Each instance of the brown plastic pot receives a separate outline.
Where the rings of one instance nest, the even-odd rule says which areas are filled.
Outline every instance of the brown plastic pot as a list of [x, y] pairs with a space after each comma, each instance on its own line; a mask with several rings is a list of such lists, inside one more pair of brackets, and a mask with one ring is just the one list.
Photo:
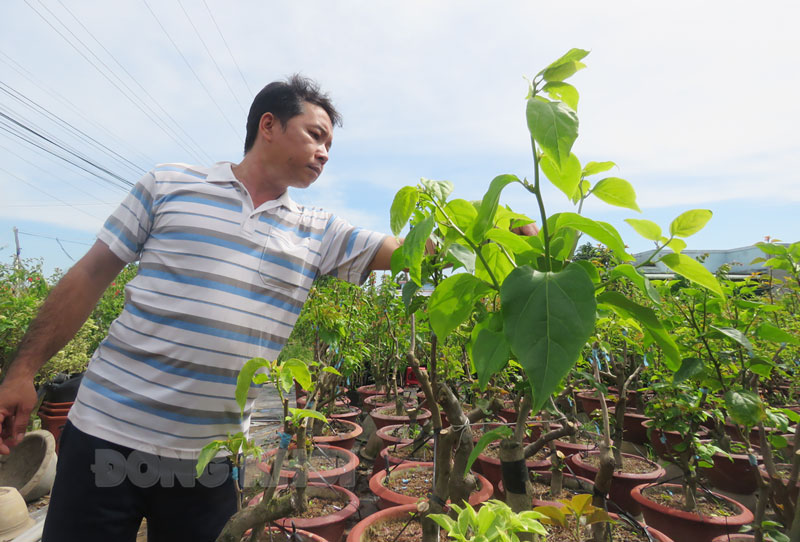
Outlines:
[[[348, 488], [355, 488], [356, 470], [359, 464], [358, 456], [348, 450], [334, 446], [318, 445], [314, 453], [324, 453], [328, 456], [340, 458], [340, 466], [330, 470], [314, 471], [309, 471], [308, 476], [309, 482], [333, 484]], [[278, 449], [271, 449], [264, 454], [264, 461], [258, 463], [258, 469], [270, 476], [271, 471], [268, 459], [277, 454]], [[282, 468], [280, 474], [279, 483], [286, 484], [295, 477], [295, 471]]]
[[[384, 389], [382, 391], [378, 391], [375, 384], [369, 384], [358, 387], [356, 390], [359, 395], [360, 400], [363, 407], [365, 399], [373, 395], [386, 394], [388, 390]], [[397, 389], [398, 394], [403, 392], [403, 388], [399, 387]]]
[[[734, 500], [714, 492], [714, 496], [731, 504], [738, 511], [737, 515], [726, 517], [704, 516], [665, 506], [648, 499], [642, 492], [652, 486], [644, 484], [633, 488], [630, 496], [640, 505], [646, 523], [663, 532], [675, 540], [681, 541], [704, 542], [712, 542], [714, 538], [722, 535], [739, 533], [740, 528], [753, 522], [755, 516], [745, 506]], [[682, 486], [675, 484], [664, 484], [657, 487], [668, 487], [674, 492], [682, 492]]]
[[[377, 407], [369, 413], [377, 429], [385, 427], [389, 425], [406, 424], [410, 424], [412, 419], [407, 415], [397, 415], [384, 413], [384, 411], [389, 410], [393, 411], [396, 405], [392, 404], [380, 407]], [[423, 425], [432, 415], [428, 409], [421, 408], [416, 418], [416, 423]]]
[[[595, 390], [580, 391], [576, 395], [579, 403], [586, 414], [590, 414], [595, 410], [600, 408], [599, 391]], [[607, 395], [605, 398], [607, 406], [612, 406], [616, 404], [617, 399], [613, 396]]]
[[[646, 420], [641, 423], [647, 432], [649, 441], [654, 450], [659, 457], [669, 460], [673, 456], [678, 454], [673, 450], [673, 446], [685, 442], [684, 438], [679, 432], [673, 431], [666, 431], [656, 428], [651, 428], [652, 420]], [[702, 439], [708, 436], [708, 429], [704, 427], [698, 427], [697, 436]]]
[[[641, 509], [638, 504], [631, 496], [631, 492], [634, 487], [644, 484], [652, 484], [667, 474], [665, 469], [653, 462], [641, 457], [629, 454], [622, 454], [623, 458], [637, 459], [647, 461], [653, 468], [652, 472], [642, 473], [628, 473], [615, 471], [612, 476], [612, 482], [609, 494], [610, 500], [626, 511], [635, 516], [641, 514]], [[584, 461], [583, 455], [578, 454], [570, 457], [568, 461], [576, 474], [594, 481], [599, 469]], [[592, 451], [584, 455], [594, 456], [599, 455], [599, 451]]]
[[[369, 484], [370, 490], [379, 498], [377, 506], [381, 509], [409, 504], [414, 504], [420, 499], [405, 495], [393, 491], [384, 485], [384, 480], [387, 474], [387, 470], [381, 470], [370, 478]], [[477, 480], [479, 489], [470, 495], [469, 504], [474, 507], [486, 501], [492, 497], [494, 489], [491, 483], [483, 476], [477, 473], [473, 473]], [[433, 462], [424, 462], [422, 463], [403, 465], [399, 465], [388, 475], [393, 478], [403, 475], [403, 471], [410, 469], [420, 469], [433, 471]]]
[[347, 432], [343, 432], [336, 435], [322, 436], [313, 436], [312, 440], [315, 444], [322, 445], [334, 446], [348, 450], [353, 448], [356, 438], [363, 433], [363, 428], [354, 422], [346, 420], [337, 420], [341, 423], [346, 425], [350, 428]]
[[755, 540], [755, 537], [753, 535], [741, 533], [738, 533], [729, 535], [728, 534], [719, 536], [714, 538], [712, 542], [750, 542]]
[[[797, 502], [800, 491], [800, 479], [798, 479], [794, 489], [790, 490], [790, 494], [791, 498], [794, 502]], [[772, 478], [770, 477], [764, 465], [759, 465], [758, 470], [760, 475], [768, 484], [771, 483]], [[791, 469], [791, 464], [784, 463], [780, 463], [775, 465], [775, 467], [781, 470], [785, 470], [788, 473]], [[788, 480], [784, 480], [782, 485], [786, 486]]]
[[[480, 453], [477, 458], [476, 462], [480, 467], [481, 471], [486, 478], [496, 487], [502, 479], [502, 465], [500, 459]], [[536, 471], [540, 472], [549, 471], [552, 464], [548, 456], [548, 459], [540, 460], [530, 459], [526, 460], [526, 465], [529, 471]]]
[[[648, 416], [632, 411], [626, 410], [623, 422], [623, 440], [636, 444], [644, 444], [648, 442], [647, 430], [642, 426], [642, 422], [649, 420]], [[615, 418], [615, 406], [609, 409], [609, 417]]]
[[413, 514], [417, 513], [417, 504], [409, 504], [407, 505], [392, 507], [377, 511], [359, 522], [353, 527], [348, 535], [346, 542], [387, 542], [368, 538], [366, 534], [371, 527], [382, 522], [396, 520], [407, 520]]
[[755, 455], [755, 464], [751, 464], [749, 455], [745, 453], [731, 453], [730, 458], [718, 452], [713, 455], [713, 468], [700, 468], [715, 489], [740, 494], [750, 494], [756, 491], [757, 487], [758, 465], [762, 459], [762, 455]]
[[339, 420], [345, 420], [356, 423], [362, 411], [359, 407], [349, 406], [349, 412], [329, 414], [328, 418]]
[[[425, 462], [431, 460], [421, 459], [409, 459], [397, 456], [395, 453], [396, 449], [410, 446], [414, 448], [418, 445], [412, 442], [413, 443], [401, 444], [397, 444], [383, 448], [379, 454], [381, 461], [375, 461], [373, 467], [373, 474], [375, 474], [379, 471], [387, 468], [391, 469], [396, 466], [402, 464], [412, 464]], [[432, 441], [426, 444], [429, 449], [432, 450]], [[380, 468], [377, 467], [380, 463]]]

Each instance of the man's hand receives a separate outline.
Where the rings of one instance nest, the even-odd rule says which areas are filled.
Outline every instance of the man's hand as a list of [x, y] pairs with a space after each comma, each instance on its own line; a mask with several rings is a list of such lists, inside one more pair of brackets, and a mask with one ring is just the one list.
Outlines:
[[539, 234], [539, 229], [534, 223], [530, 223], [522, 226], [510, 229], [512, 232], [519, 235], [528, 236], [535, 236]]
[[21, 442], [24, 436], [31, 413], [37, 401], [37, 394], [33, 385], [33, 379], [24, 377], [16, 378], [9, 374], [0, 386], [0, 455], [8, 455], [12, 448]]

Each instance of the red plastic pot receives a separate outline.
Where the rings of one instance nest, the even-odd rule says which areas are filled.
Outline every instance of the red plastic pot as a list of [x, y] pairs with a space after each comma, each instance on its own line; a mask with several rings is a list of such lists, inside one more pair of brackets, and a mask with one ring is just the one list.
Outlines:
[[412, 442], [413, 438], [403, 438], [392, 436], [391, 432], [396, 429], [409, 427], [408, 425], [400, 424], [388, 425], [377, 430], [376, 433], [383, 442], [385, 447], [394, 444], [396, 444]]
[[[313, 497], [335, 493], [345, 495], [348, 499], [348, 503], [342, 509], [330, 514], [314, 518], [297, 518], [287, 517], [274, 520], [276, 524], [290, 531], [294, 527], [315, 534], [325, 541], [330, 542], [341, 542], [349, 519], [357, 512], [360, 505], [358, 497], [350, 491], [340, 486], [315, 483], [309, 483], [306, 489], [307, 497]], [[260, 494], [250, 501], [251, 506], [260, 502], [262, 495]], [[279, 490], [288, 487], [284, 485], [277, 488]]]
[[757, 464], [763, 459], [759, 454], [755, 456], [756, 464], [750, 464], [750, 455], [741, 453], [731, 453], [729, 457], [716, 452], [713, 456], [713, 468], [700, 468], [715, 489], [740, 494], [750, 494], [756, 491], [758, 484], [757, 480], [758, 472]]
[[[404, 424], [410, 424], [412, 419], [407, 415], [396, 415], [383, 413], [384, 410], [394, 410], [394, 403], [381, 407], [377, 407], [369, 413], [377, 429], [391, 425]], [[426, 421], [432, 417], [431, 413], [428, 409], [420, 408], [415, 422], [420, 425], [424, 425]]]
[[[356, 470], [359, 464], [358, 456], [348, 450], [332, 446], [318, 445], [318, 450], [313, 453], [324, 453], [329, 456], [340, 458], [340, 466], [334, 469], [318, 471], [309, 471], [308, 476], [309, 482], [328, 483], [348, 488], [354, 487], [356, 479]], [[277, 454], [278, 449], [271, 449], [264, 454], [264, 461], [258, 463], [258, 469], [270, 476], [271, 471], [268, 459]], [[280, 474], [279, 483], [286, 484], [295, 477], [295, 471], [282, 468]]]
[[741, 533], [737, 533], [735, 534], [727, 535], [722, 535], [714, 538], [712, 542], [751, 542], [755, 540], [755, 538], [753, 535]]
[[[791, 498], [794, 502], [797, 502], [800, 491], [800, 478], [793, 489], [794, 490], [789, 490]], [[769, 484], [772, 479], [767, 472], [765, 465], [759, 465], [758, 470], [761, 477]], [[791, 469], [791, 464], [780, 463], [775, 465], [778, 469], [784, 470], [788, 473]], [[784, 480], [782, 485], [786, 486], [788, 480]]]
[[[379, 454], [381, 461], [375, 461], [373, 467], [373, 474], [374, 474], [388, 467], [390, 469], [399, 464], [412, 464], [426, 462], [426, 460], [416, 459], [407, 459], [395, 455], [395, 449], [409, 446], [414, 447], [418, 445], [413, 443], [405, 444], [397, 444], [383, 448]], [[427, 447], [432, 450], [432, 442], [428, 442]], [[380, 463], [380, 468], [377, 467]]]
[[363, 433], [363, 428], [359, 425], [353, 422], [345, 420], [338, 420], [340, 423], [345, 424], [350, 428], [349, 431], [340, 433], [336, 435], [322, 436], [313, 436], [312, 440], [315, 444], [322, 445], [334, 446], [348, 450], [351, 450], [354, 445], [356, 438]]
[[[666, 431], [656, 428], [651, 428], [652, 420], [646, 420], [641, 423], [647, 432], [649, 441], [654, 450], [659, 457], [669, 460], [671, 456], [678, 455], [672, 448], [676, 445], [685, 441], [684, 437], [679, 433], [675, 431]], [[697, 431], [697, 436], [701, 438], [707, 437], [709, 431], [704, 427], [699, 427]]]
[[[482, 453], [478, 455], [476, 462], [480, 467], [481, 471], [486, 478], [496, 487], [502, 479], [502, 467], [500, 459], [486, 455]], [[548, 459], [540, 460], [530, 459], [526, 460], [526, 465], [529, 471], [536, 471], [541, 472], [550, 470], [551, 462], [548, 456]]]
[[[612, 482], [609, 494], [610, 499], [624, 510], [635, 516], [641, 513], [641, 509], [638, 504], [631, 496], [631, 492], [634, 487], [644, 484], [650, 484], [654, 483], [667, 474], [665, 469], [653, 462], [632, 454], [622, 454], [623, 459], [627, 458], [647, 461], [654, 469], [649, 473], [628, 473], [615, 471], [612, 476]], [[599, 469], [584, 461], [583, 455], [577, 454], [569, 458], [568, 462], [576, 474], [594, 481]], [[599, 450], [586, 453], [587, 457], [599, 455]]]
[[359, 407], [350, 406], [348, 412], [332, 414], [328, 414], [328, 418], [333, 419], [341, 420], [345, 420], [356, 423], [362, 411]]
[[[640, 505], [646, 523], [663, 532], [675, 540], [681, 541], [704, 542], [712, 542], [715, 537], [727, 534], [736, 534], [740, 528], [753, 522], [754, 516], [746, 507], [734, 500], [717, 493], [712, 494], [718, 498], [724, 500], [733, 506], [738, 511], [737, 515], [726, 517], [714, 517], [704, 516], [664, 506], [648, 499], [642, 492], [652, 486], [644, 484], [633, 488], [630, 496]], [[663, 484], [657, 487], [668, 487], [674, 492], [682, 492], [682, 486], [675, 484]]]
[[[361, 402], [362, 406], [363, 406], [365, 399], [373, 395], [386, 394], [388, 390], [382, 388], [382, 391], [378, 391], [375, 384], [369, 384], [358, 387], [356, 391], [358, 392]], [[398, 393], [402, 393], [404, 388], [398, 387], [397, 390]]]
[[[381, 470], [370, 478], [369, 485], [370, 489], [379, 499], [377, 505], [380, 509], [408, 504], [415, 504], [419, 498], [404, 495], [393, 491], [384, 485], [384, 480], [387, 474], [387, 470]], [[479, 489], [470, 495], [469, 502], [473, 507], [490, 499], [492, 496], [494, 489], [491, 483], [483, 476], [479, 474], [473, 473], [477, 480]], [[433, 462], [425, 462], [416, 464], [400, 465], [393, 469], [390, 475], [391, 477], [402, 476], [404, 471], [410, 469], [420, 469], [433, 470]]]
[[56, 455], [59, 452], [60, 438], [62, 431], [66, 424], [68, 419], [67, 415], [51, 416], [45, 413], [40, 410], [37, 414], [41, 421], [42, 429], [49, 431], [53, 434], [56, 444]]
[[[596, 390], [580, 391], [576, 395], [583, 411], [587, 414], [591, 414], [595, 410], [600, 408], [599, 392]], [[616, 397], [614, 397], [609, 395], [605, 397], [607, 407], [608, 406], [612, 406], [616, 404]]]
[[410, 518], [412, 514], [417, 514], [417, 504], [409, 504], [407, 505], [392, 507], [377, 511], [359, 522], [353, 527], [348, 535], [346, 542], [387, 542], [371, 539], [366, 537], [366, 533], [372, 526], [382, 522], [402, 519], [404, 520]]
[[[648, 416], [632, 411], [625, 411], [623, 423], [623, 440], [636, 444], [644, 444], [648, 442], [647, 430], [642, 426], [642, 422], [649, 420]], [[610, 417], [615, 417], [615, 407], [608, 408]]]

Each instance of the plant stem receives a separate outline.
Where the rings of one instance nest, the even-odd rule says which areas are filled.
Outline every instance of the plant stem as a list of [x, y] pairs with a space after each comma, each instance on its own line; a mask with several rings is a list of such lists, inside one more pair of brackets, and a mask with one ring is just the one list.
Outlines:
[[539, 161], [536, 150], [535, 140], [531, 136], [531, 142], [534, 165], [534, 186], [531, 188], [529, 184], [525, 183], [526, 188], [536, 196], [537, 201], [542, 222], [542, 230], [545, 254], [545, 267], [547, 271], [551, 271], [550, 250], [550, 243], [546, 213], [540, 188], [539, 167]]

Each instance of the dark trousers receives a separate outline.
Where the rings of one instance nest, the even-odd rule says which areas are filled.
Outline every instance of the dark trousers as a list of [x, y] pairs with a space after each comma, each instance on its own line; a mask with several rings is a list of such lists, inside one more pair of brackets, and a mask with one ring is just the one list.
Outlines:
[[80, 541], [85, 542], [134, 542], [143, 516], [147, 520], [148, 542], [188, 540], [196, 541], [215, 540], [225, 523], [236, 511], [235, 489], [229, 460], [214, 460], [200, 479], [194, 479], [195, 461], [167, 459], [133, 450], [83, 433], [68, 422], [62, 433], [55, 481], [44, 527], [42, 542]]

